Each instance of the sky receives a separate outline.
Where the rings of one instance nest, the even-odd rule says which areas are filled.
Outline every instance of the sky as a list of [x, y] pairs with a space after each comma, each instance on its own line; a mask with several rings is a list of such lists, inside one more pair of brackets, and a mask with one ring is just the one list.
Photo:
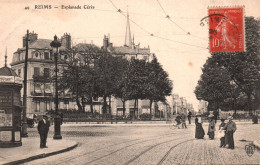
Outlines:
[[[207, 7], [245, 6], [245, 16], [253, 16], [256, 18], [260, 18], [260, 0], [254, 0], [173, 0], [77, 0], [8, 0], [10, 1], [0, 0], [0, 67], [4, 66], [4, 58], [7, 47], [8, 64], [11, 63], [13, 54], [17, 49], [22, 47], [22, 37], [26, 34], [26, 30], [33, 31], [38, 34], [38, 38], [45, 39], [52, 39], [55, 34], [60, 38], [65, 32], [70, 33], [74, 45], [78, 43], [90, 43], [92, 42], [98, 46], [102, 46], [103, 39], [104, 35], [110, 34], [110, 40], [114, 46], [123, 46], [125, 41], [126, 19], [125, 15], [128, 9], [130, 20], [131, 33], [134, 38], [136, 44], [140, 43], [141, 47], [150, 47], [152, 53], [155, 53], [159, 61], [163, 67], [168, 73], [170, 78], [173, 82], [174, 87], [172, 93], [176, 93], [185, 98], [192, 104], [197, 111], [199, 101], [195, 97], [194, 90], [202, 73], [201, 69], [210, 55], [208, 48], [208, 25], [202, 26], [200, 24], [202, 19], [207, 16]], [[81, 6], [81, 9], [62, 9], [62, 6]], [[36, 4], [38, 8], [42, 5], [51, 5], [51, 9], [35, 9]], [[84, 9], [84, 5], [88, 6], [93, 9]], [[123, 12], [117, 12], [118, 8]], [[29, 6], [29, 10], [24, 9]], [[169, 18], [165, 18], [168, 14]]]

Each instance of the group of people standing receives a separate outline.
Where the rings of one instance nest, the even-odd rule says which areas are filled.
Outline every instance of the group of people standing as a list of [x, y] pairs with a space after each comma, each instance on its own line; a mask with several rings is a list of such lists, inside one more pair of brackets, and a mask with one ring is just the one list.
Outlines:
[[[180, 125], [182, 125], [182, 128], [187, 128], [186, 121], [186, 117], [184, 113], [180, 114], [182, 115], [178, 114], [177, 115], [175, 121], [176, 121], [178, 129], [180, 129]], [[190, 111], [188, 114], [188, 119], [190, 125], [191, 123], [191, 115], [192, 115]]]
[[[221, 137], [220, 138], [220, 147], [225, 147], [227, 144], [229, 149], [234, 149], [234, 132], [235, 132], [237, 128], [232, 116], [227, 117], [229, 121], [226, 123], [225, 124], [225, 119], [221, 119], [221, 123], [219, 126], [219, 130], [218, 130]], [[216, 126], [216, 121], [214, 115], [209, 115], [209, 122], [207, 135], [208, 135], [210, 140], [214, 140], [215, 136]], [[195, 134], [195, 138], [199, 139], [203, 139], [205, 134], [205, 132], [202, 125], [201, 117], [197, 116], [196, 115], [195, 122], [196, 127]]]

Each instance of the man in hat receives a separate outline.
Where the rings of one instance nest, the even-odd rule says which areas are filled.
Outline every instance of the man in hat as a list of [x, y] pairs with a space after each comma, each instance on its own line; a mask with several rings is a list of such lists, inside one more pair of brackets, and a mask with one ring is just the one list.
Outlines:
[[38, 131], [40, 135], [40, 148], [49, 148], [46, 146], [46, 142], [49, 129], [50, 125], [50, 122], [48, 120], [48, 116], [44, 115], [43, 115], [43, 119], [39, 121], [38, 126]]
[[237, 128], [236, 129], [236, 125], [234, 121], [233, 122], [233, 117], [231, 116], [228, 117], [229, 122], [222, 128], [222, 130], [226, 130], [227, 140], [228, 148], [230, 149], [234, 149], [234, 139], [233, 135]]

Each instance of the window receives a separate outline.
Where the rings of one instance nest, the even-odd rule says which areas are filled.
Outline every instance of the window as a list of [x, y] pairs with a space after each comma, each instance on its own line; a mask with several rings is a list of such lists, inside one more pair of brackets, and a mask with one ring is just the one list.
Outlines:
[[49, 60], [49, 52], [44, 52], [44, 58], [45, 60]]
[[69, 101], [68, 100], [64, 100], [64, 109], [68, 110], [69, 108]]
[[47, 78], [50, 76], [50, 69], [48, 68], [44, 68], [44, 77]]
[[18, 69], [18, 76], [21, 77], [21, 69]]
[[50, 109], [50, 101], [46, 101], [46, 111], [49, 111]]
[[36, 94], [41, 94], [42, 92], [41, 88], [41, 84], [34, 84], [35, 95]]
[[46, 94], [49, 95], [47, 94], [51, 95], [52, 94], [50, 85], [49, 84], [45, 84], [45, 91], [44, 89], [45, 94]]
[[67, 60], [67, 55], [65, 55], [64, 58], [64, 60]]
[[36, 107], [35, 112], [40, 112], [40, 101], [36, 101], [35, 104], [36, 106], [35, 109]]
[[36, 59], [39, 55], [39, 53], [37, 51], [35, 54]]
[[34, 74], [35, 76], [39, 76], [40, 74], [40, 68], [36, 67], [34, 67]]
[[50, 59], [53, 60], [54, 60], [54, 56], [52, 50], [50, 50]]
[[118, 116], [122, 116], [123, 114], [123, 108], [117, 108], [117, 114]]

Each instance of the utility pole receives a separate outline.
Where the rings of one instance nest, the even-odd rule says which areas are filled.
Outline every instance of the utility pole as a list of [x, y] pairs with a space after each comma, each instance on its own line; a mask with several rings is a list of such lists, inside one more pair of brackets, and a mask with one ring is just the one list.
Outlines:
[[23, 116], [22, 131], [22, 135], [20, 136], [24, 137], [28, 137], [27, 128], [27, 119], [26, 115], [27, 101], [27, 70], [28, 66], [27, 68], [28, 54], [28, 48], [29, 34], [29, 30], [27, 30], [26, 39], [26, 52], [25, 56], [24, 73], [24, 85], [23, 90], [24, 88], [23, 101]]

